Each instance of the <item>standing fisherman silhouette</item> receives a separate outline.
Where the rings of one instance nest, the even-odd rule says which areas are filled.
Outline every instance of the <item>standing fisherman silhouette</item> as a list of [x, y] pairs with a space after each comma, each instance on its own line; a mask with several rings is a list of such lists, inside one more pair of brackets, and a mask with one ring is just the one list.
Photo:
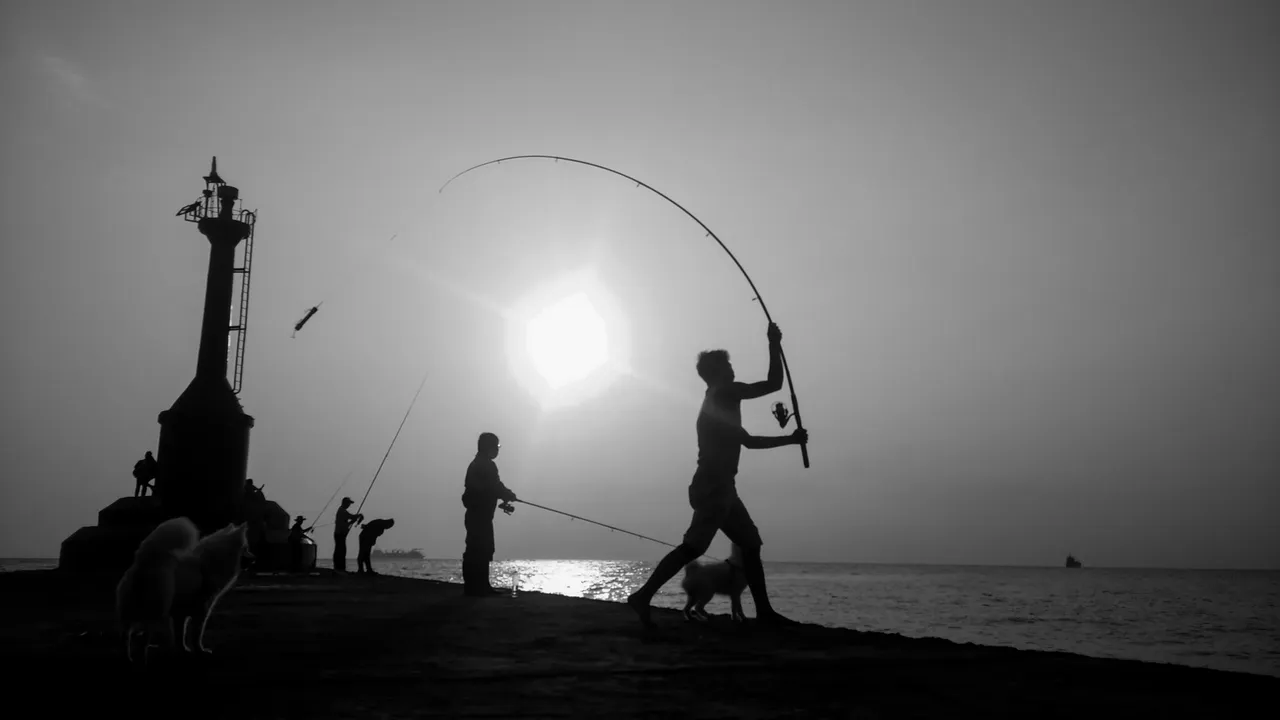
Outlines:
[[346, 547], [346, 539], [352, 526], [357, 522], [364, 519], [362, 515], [349, 512], [347, 508], [355, 502], [349, 497], [344, 497], [336, 514], [336, 519], [334, 531], [334, 539], [335, 545], [333, 559], [333, 568], [335, 572], [345, 573]]
[[463, 562], [464, 593], [468, 596], [485, 596], [505, 592], [491, 586], [489, 580], [489, 567], [495, 551], [493, 520], [499, 499], [503, 501], [503, 509], [508, 515], [515, 509], [509, 504], [517, 499], [516, 495], [501, 482], [495, 461], [501, 446], [498, 438], [494, 433], [485, 432], [478, 437], [477, 454], [468, 467], [465, 479], [465, 487], [462, 502], [466, 509], [465, 520], [466, 535]]
[[154, 458], [151, 451], [146, 451], [144, 458], [135, 463], [133, 474], [135, 478], [135, 497], [145, 497], [147, 489], [151, 487], [154, 496], [154, 487], [151, 483], [157, 476], [158, 463]]
[[798, 624], [774, 610], [768, 598], [760, 550], [762, 543], [758, 530], [737, 493], [735, 480], [742, 448], [761, 449], [808, 443], [807, 431], [798, 429], [788, 436], [764, 437], [750, 435], [741, 427], [741, 401], [761, 397], [780, 390], [783, 385], [783, 370], [781, 364], [781, 330], [772, 322], [767, 330], [770, 358], [767, 380], [750, 384], [737, 382], [726, 350], [711, 350], [700, 353], [696, 367], [707, 388], [696, 425], [698, 448], [697, 468], [687, 492], [693, 516], [682, 543], [664, 557], [645, 584], [626, 599], [645, 627], [651, 627], [650, 602], [659, 589], [688, 563], [705, 553], [718, 531], [723, 531], [728, 538], [742, 549], [745, 575], [757, 610], [757, 622], [775, 627]]

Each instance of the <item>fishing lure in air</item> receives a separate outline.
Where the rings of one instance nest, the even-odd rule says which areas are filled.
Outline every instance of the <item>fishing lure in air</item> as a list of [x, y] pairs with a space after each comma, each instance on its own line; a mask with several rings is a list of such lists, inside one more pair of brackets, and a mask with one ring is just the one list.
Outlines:
[[[762, 297], [743, 266], [720, 238], [704, 223], [688, 210], [670, 197], [653, 187], [635, 178], [605, 166], [581, 160], [551, 155], [518, 155], [493, 160], [473, 166], [456, 174], [443, 185], [438, 192], [442, 193], [445, 188], [456, 179], [474, 170], [487, 166], [513, 160], [528, 159], [546, 159], [569, 162], [595, 168], [617, 175], [651, 191], [678, 208], [694, 221], [728, 254], [749, 284], [755, 296], [753, 300], [758, 302], [769, 323], [774, 323]], [[803, 429], [799, 412], [797, 399], [789, 368], [785, 356], [779, 349], [792, 405], [792, 410], [789, 416], [795, 418], [797, 429]], [[802, 443], [801, 449], [804, 468], [810, 468], [807, 445]], [[784, 426], [783, 417], [775, 407], [774, 416]]]
[[324, 303], [320, 303], [320, 305], [314, 306], [307, 310], [305, 315], [295, 324], [294, 333], [290, 336], [296, 338], [296, 333], [301, 330], [304, 325], [318, 312], [319, 306]]

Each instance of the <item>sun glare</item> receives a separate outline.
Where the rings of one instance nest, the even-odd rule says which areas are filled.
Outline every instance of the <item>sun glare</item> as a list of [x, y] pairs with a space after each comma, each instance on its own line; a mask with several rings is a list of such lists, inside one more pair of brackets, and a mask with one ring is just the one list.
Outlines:
[[628, 372], [627, 361], [629, 346], [626, 324], [611, 296], [590, 272], [583, 272], [546, 285], [525, 297], [508, 315], [508, 354], [513, 372], [524, 387], [539, 400], [544, 409], [576, 403], [605, 389], [621, 374]]
[[548, 307], [530, 321], [527, 327], [527, 349], [536, 370], [554, 389], [584, 378], [608, 360], [608, 337], [603, 319], [584, 293], [579, 292]]

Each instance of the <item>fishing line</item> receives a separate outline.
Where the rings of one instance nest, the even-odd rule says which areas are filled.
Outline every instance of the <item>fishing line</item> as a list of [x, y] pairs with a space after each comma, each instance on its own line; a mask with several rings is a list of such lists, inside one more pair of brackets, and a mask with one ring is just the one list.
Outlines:
[[[520, 499], [514, 501], [551, 512], [566, 516], [572, 519], [580, 520], [600, 526], [608, 529], [626, 534], [673, 548], [677, 548], [677, 545], [641, 534], [560, 510], [555, 509]], [[721, 559], [708, 555], [704, 556], [714, 560], [719, 560]]]
[[[329, 283], [320, 303], [308, 309], [294, 327], [294, 337], [318, 311], [322, 304], [341, 297], [369, 272], [371, 272], [375, 259], [369, 258], [365, 267], [351, 272], [345, 264], [341, 272], [348, 276], [346, 279]], [[392, 244], [403, 235], [415, 232], [424, 225], [420, 221], [423, 214], [421, 208], [410, 206], [402, 215], [402, 220], [394, 227], [398, 228], [384, 244], [374, 249], [374, 253], [380, 256], [391, 251]], [[416, 189], [409, 194], [411, 198], [419, 197], [421, 193]], [[425, 223], [430, 224], [430, 218]], [[404, 244], [403, 239], [399, 245]]]

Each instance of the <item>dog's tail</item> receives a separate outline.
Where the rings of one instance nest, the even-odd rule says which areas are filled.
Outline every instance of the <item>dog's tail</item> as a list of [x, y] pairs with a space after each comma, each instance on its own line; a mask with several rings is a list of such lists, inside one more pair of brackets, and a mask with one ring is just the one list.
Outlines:
[[163, 522], [141, 542], [135, 554], [135, 561], [142, 561], [170, 556], [189, 551], [195, 547], [199, 540], [199, 532], [195, 525], [186, 517], [178, 517]]

